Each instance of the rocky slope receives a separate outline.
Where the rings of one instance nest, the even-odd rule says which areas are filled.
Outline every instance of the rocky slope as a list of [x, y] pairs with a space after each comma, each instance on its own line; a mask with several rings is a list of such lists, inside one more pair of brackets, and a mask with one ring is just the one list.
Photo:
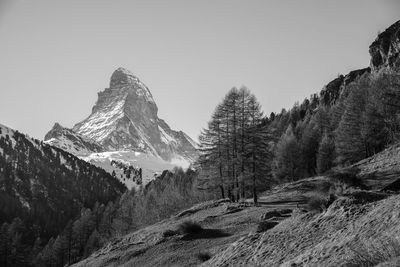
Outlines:
[[399, 250], [399, 239], [395, 238], [400, 234], [399, 214], [397, 211], [400, 206], [400, 196], [397, 195], [384, 200], [377, 201], [372, 196], [359, 194], [343, 197], [335, 201], [327, 210], [320, 214], [308, 213], [298, 213], [282, 222], [272, 229], [262, 234], [251, 234], [242, 238], [231, 245], [224, 251], [216, 255], [202, 266], [374, 266], [379, 263], [387, 261], [397, 256], [395, 252]]
[[400, 21], [397, 21], [383, 32], [379, 34], [377, 38], [370, 46], [369, 50], [371, 57], [371, 61], [370, 65], [371, 69], [376, 70], [383, 68], [396, 68], [400, 67]]

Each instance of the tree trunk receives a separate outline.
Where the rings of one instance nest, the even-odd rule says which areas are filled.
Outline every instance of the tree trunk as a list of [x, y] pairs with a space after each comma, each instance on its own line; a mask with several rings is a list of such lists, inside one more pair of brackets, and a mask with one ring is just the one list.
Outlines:
[[222, 199], [225, 199], [225, 197], [223, 185], [220, 185], [221, 195]]
[[254, 175], [253, 177], [253, 200], [254, 204], [257, 204], [258, 202], [256, 188], [256, 179]]

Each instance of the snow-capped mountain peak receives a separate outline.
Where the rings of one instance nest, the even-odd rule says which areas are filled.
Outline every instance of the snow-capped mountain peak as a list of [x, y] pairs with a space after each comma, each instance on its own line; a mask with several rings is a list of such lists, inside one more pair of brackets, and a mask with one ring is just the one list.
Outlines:
[[[109, 87], [98, 93], [98, 98], [89, 116], [71, 129], [65, 128], [56, 123], [52, 129], [45, 137], [46, 142], [76, 155], [111, 172], [114, 171], [121, 180], [125, 177], [113, 166], [108, 166], [114, 161], [123, 162], [135, 168], [143, 168], [144, 183], [163, 168], [176, 166], [186, 167], [198, 157], [197, 145], [190, 137], [181, 131], [172, 130], [166, 122], [158, 117], [158, 108], [149, 89], [134, 75], [129, 71], [123, 68], [119, 68], [111, 74]], [[130, 188], [131, 184], [124, 183]]]
[[186, 135], [178, 131], [172, 130], [167, 123], [158, 117], [158, 108], [148, 88], [135, 76], [129, 71], [123, 68], [119, 68], [113, 72], [110, 81], [110, 87], [106, 89], [98, 94], [98, 99], [89, 117], [74, 126], [73, 130], [77, 133], [87, 137], [99, 143], [108, 151], [130, 150], [144, 152], [160, 157], [165, 160], [169, 161], [177, 157], [185, 158], [189, 161], [193, 160], [197, 155], [197, 151], [193, 145], [194, 142]]

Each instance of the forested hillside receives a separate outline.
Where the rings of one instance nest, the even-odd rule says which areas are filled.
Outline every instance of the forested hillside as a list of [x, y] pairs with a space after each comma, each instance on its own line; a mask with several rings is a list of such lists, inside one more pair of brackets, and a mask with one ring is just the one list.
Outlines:
[[[68, 226], [73, 227], [75, 234], [82, 234], [82, 231], [78, 231], [79, 224], [71, 225], [71, 221], [88, 216], [87, 209], [91, 208], [96, 211], [111, 201], [115, 201], [126, 189], [124, 185], [105, 171], [86, 162], [62, 150], [50, 146], [4, 126], [0, 126], [0, 257], [2, 266], [24, 266], [33, 264], [43, 247], [50, 239], [50, 242]], [[70, 249], [83, 250], [75, 244], [70, 244]], [[78, 251], [76, 257], [84, 252]]]
[[127, 192], [122, 196], [118, 206], [116, 208], [116, 215], [114, 219], [115, 228], [119, 230], [116, 233], [117, 236], [122, 235], [141, 228], [167, 218], [181, 210], [189, 207], [194, 204], [215, 197], [205, 190], [199, 190], [200, 186], [198, 179], [198, 173], [190, 168], [185, 171], [180, 168], [176, 168], [170, 171], [166, 170], [154, 180], [150, 182], [144, 187], [137, 191], [133, 190]]
[[337, 83], [335, 91], [327, 92], [327, 88], [305, 100], [300, 104], [296, 103], [290, 110], [283, 109], [279, 114], [272, 113], [266, 117], [262, 116], [259, 103], [247, 88], [232, 89], [216, 109], [209, 124], [200, 137], [202, 154], [199, 161], [203, 175], [210, 189], [218, 190], [222, 198], [228, 197], [234, 200], [253, 196], [256, 201], [256, 191], [262, 191], [275, 184], [291, 181], [324, 173], [335, 167], [344, 167], [375, 154], [400, 140], [400, 74], [394, 69], [386, 69], [371, 73], [366, 71], [347, 84], [339, 77], [342, 82]]
[[400, 140], [400, 75], [398, 61], [398, 53], [400, 30], [400, 20], [380, 34], [370, 47], [371, 67], [353, 71], [346, 75], [340, 75], [324, 87], [319, 94], [313, 94], [301, 103], [295, 103], [291, 109], [263, 116], [260, 105], [253, 94], [246, 88], [232, 88], [216, 108], [209, 123], [200, 136], [201, 148], [202, 153], [198, 162], [201, 175], [208, 189], [218, 191], [222, 198], [227, 197], [235, 201], [244, 198], [253, 197], [257, 202], [257, 192], [261, 192], [275, 184], [291, 181], [324, 173], [336, 167], [344, 167], [375, 154]]

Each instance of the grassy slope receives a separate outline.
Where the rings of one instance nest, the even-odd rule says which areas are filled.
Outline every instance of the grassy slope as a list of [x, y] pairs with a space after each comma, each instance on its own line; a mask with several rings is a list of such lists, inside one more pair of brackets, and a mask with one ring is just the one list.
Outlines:
[[[374, 200], [374, 195], [356, 194], [339, 198], [323, 213], [302, 212], [302, 204], [310, 192], [317, 190], [327, 190], [332, 182], [326, 177], [321, 176], [281, 185], [265, 193], [259, 200], [265, 204], [259, 207], [245, 207], [234, 212], [228, 212], [237, 207], [237, 204], [213, 202], [203, 203], [176, 216], [130, 234], [100, 250], [75, 266], [191, 266], [201, 264], [196, 254], [207, 251], [212, 255], [211, 259], [203, 263], [206, 266], [275, 266], [281, 264], [285, 266], [336, 266], [346, 264], [357, 265], [383, 262], [400, 254], [400, 242], [395, 238], [400, 236], [400, 195], [395, 195], [383, 200]], [[400, 167], [400, 147], [395, 146], [379, 154], [356, 165], [361, 171], [361, 176], [372, 189], [381, 189], [399, 177]], [[203, 228], [220, 230], [227, 234], [226, 236], [201, 235], [195, 238], [190, 238], [180, 235], [165, 238], [162, 233], [166, 230], [175, 229], [185, 220], [192, 220], [200, 223]], [[263, 233], [256, 233], [256, 229], [262, 215], [274, 209], [288, 209], [294, 210], [293, 216], [281, 222], [274, 228]], [[386, 266], [396, 266], [387, 262]], [[392, 240], [387, 245], [385, 240]], [[397, 252], [395, 246], [399, 243]]]
[[[396, 195], [380, 201], [369, 203], [360, 203], [360, 199], [354, 198], [342, 198], [333, 203], [327, 211], [321, 214], [303, 213], [296, 214], [291, 218], [284, 221], [272, 229], [262, 234], [254, 234], [243, 238], [233, 244], [227, 249], [209, 260], [204, 266], [279, 266], [341, 266], [345, 265], [358, 266], [372, 262], [375, 253], [393, 249], [382, 243], [390, 238], [400, 236], [400, 196]], [[372, 259], [363, 259], [359, 257], [372, 257]], [[399, 241], [395, 238], [394, 242]], [[396, 255], [389, 255], [391, 257]]]
[[[196, 256], [196, 254], [202, 251], [209, 251], [213, 254], [223, 251], [228, 245], [241, 237], [247, 235], [250, 229], [254, 229], [263, 211], [263, 208], [255, 207], [249, 208], [236, 213], [226, 214], [229, 208], [233, 205], [229, 203], [221, 203], [207, 202], [197, 207], [194, 213], [190, 212], [186, 215], [171, 218], [145, 228], [130, 234], [95, 253], [86, 260], [75, 266], [192, 266], [200, 263]], [[175, 230], [179, 224], [187, 220], [192, 220], [200, 223], [204, 229], [222, 229], [226, 236], [215, 238], [211, 238], [211, 236], [201, 236], [188, 240], [184, 236], [180, 235], [164, 238], [162, 233], [166, 230]]]

